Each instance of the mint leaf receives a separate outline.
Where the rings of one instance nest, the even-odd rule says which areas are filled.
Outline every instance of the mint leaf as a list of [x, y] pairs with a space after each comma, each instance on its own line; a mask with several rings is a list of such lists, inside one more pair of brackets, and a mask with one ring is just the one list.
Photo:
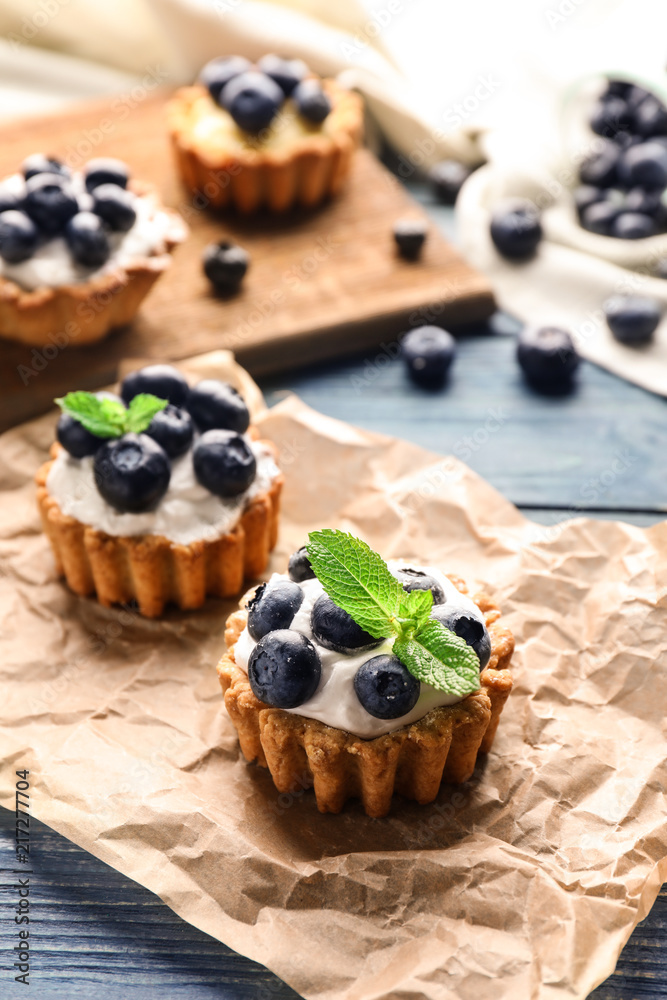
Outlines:
[[80, 423], [93, 435], [105, 439], [119, 437], [128, 432], [140, 433], [148, 427], [155, 414], [166, 407], [168, 402], [150, 394], [140, 394], [133, 399], [127, 409], [122, 402], [98, 396], [94, 393], [83, 391], [75, 391], [55, 400], [64, 413], [69, 414]]
[[117, 417], [115, 409], [110, 411], [109, 404], [124, 411], [123, 405], [111, 400], [98, 398], [95, 394], [83, 391], [70, 392], [63, 398], [58, 398], [54, 401], [60, 406], [63, 412], [70, 415], [79, 422], [92, 434], [101, 438], [112, 438], [123, 434], [122, 423]]
[[167, 405], [167, 401], [150, 394], [140, 393], [132, 399], [126, 412], [126, 427], [129, 432], [140, 433], [148, 428], [155, 414], [163, 410]]
[[399, 609], [399, 614], [401, 618], [411, 619], [415, 627], [428, 619], [433, 605], [433, 595], [431, 590], [426, 590], [416, 589], [410, 592], [404, 592], [401, 598], [401, 603]]
[[404, 592], [400, 583], [390, 572], [385, 562], [365, 542], [339, 530], [325, 529], [309, 533], [307, 552], [313, 569], [325, 591], [334, 602], [351, 616], [357, 624], [376, 638], [390, 637], [397, 633], [398, 627], [393, 621], [398, 614]]
[[465, 641], [435, 619], [429, 619], [410, 637], [397, 639], [393, 647], [393, 652], [416, 678], [441, 691], [463, 697], [479, 689], [479, 659], [474, 651]]

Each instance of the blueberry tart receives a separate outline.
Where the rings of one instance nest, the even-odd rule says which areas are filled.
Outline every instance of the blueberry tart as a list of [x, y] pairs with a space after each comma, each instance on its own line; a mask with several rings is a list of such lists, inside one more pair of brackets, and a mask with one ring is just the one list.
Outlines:
[[187, 228], [179, 215], [163, 207], [151, 186], [131, 178], [126, 163], [102, 157], [88, 162], [80, 171], [73, 172], [61, 161], [36, 154], [25, 159], [19, 172], [0, 181], [0, 336], [37, 346], [83, 344], [98, 340], [111, 329], [131, 321], [156, 280], [169, 267], [171, 250], [187, 236]]
[[471, 598], [464, 582], [435, 568], [401, 560], [385, 562], [358, 539], [339, 531], [312, 532], [307, 548], [294, 555], [287, 575], [275, 575], [243, 598], [240, 609], [228, 618], [225, 637], [228, 649], [217, 666], [226, 709], [236, 729], [245, 758], [269, 769], [278, 791], [287, 793], [313, 785], [319, 811], [338, 813], [349, 798], [360, 798], [368, 816], [386, 816], [395, 792], [423, 804], [435, 800], [442, 781], [457, 784], [470, 779], [479, 753], [489, 752], [513, 681], [509, 669], [514, 643], [511, 632], [500, 623], [500, 610], [485, 594]]
[[207, 596], [230, 597], [242, 592], [244, 580], [259, 577], [265, 570], [277, 537], [282, 478], [271, 443], [259, 440], [244, 400], [231, 384], [209, 379], [190, 386], [178, 369], [156, 364], [127, 375], [119, 394], [74, 392], [57, 401], [62, 409], [51, 459], [37, 473], [37, 497], [44, 529], [51, 543], [58, 567], [72, 590], [81, 596], [95, 595], [104, 606], [137, 602], [140, 614], [158, 618], [169, 602], [185, 610], [201, 607]]
[[177, 166], [185, 186], [196, 196], [195, 207], [234, 207], [247, 214], [263, 208], [280, 213], [298, 205], [312, 207], [338, 192], [350, 168], [353, 153], [361, 139], [364, 109], [360, 97], [339, 85], [335, 80], [317, 78], [302, 61], [285, 59], [271, 54], [261, 58], [255, 66], [239, 56], [217, 58], [204, 65], [196, 85], [179, 89], [168, 104], [168, 126], [175, 153]]

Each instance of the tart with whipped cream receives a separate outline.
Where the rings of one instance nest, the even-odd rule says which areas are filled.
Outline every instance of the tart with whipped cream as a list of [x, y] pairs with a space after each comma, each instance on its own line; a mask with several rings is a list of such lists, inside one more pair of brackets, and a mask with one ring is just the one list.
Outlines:
[[185, 610], [201, 607], [207, 596], [230, 597], [240, 593], [245, 579], [257, 578], [264, 572], [277, 537], [282, 478], [271, 443], [259, 439], [242, 396], [231, 385], [209, 378], [190, 387], [181, 372], [167, 365], [151, 365], [125, 377], [120, 394], [75, 392], [58, 401], [62, 409], [51, 459], [37, 473], [39, 510], [59, 568], [73, 591], [82, 596], [96, 595], [102, 605], [137, 603], [141, 615], [159, 617], [169, 602]]
[[182, 181], [196, 197], [194, 204], [197, 208], [233, 206], [249, 214], [263, 207], [281, 213], [295, 206], [313, 207], [339, 191], [350, 170], [353, 154], [362, 137], [363, 107], [360, 97], [339, 85], [335, 80], [317, 78], [300, 59], [289, 60], [267, 54], [254, 65], [241, 56], [222, 57], [205, 64], [196, 85], [179, 89], [168, 104], [168, 125]]
[[72, 342], [79, 345], [99, 340], [113, 328], [131, 321], [154, 283], [169, 267], [171, 250], [187, 236], [187, 227], [178, 214], [163, 207], [155, 191], [147, 184], [131, 179], [126, 165], [120, 160], [101, 158], [89, 161], [81, 171], [73, 172], [59, 160], [36, 154], [25, 159], [20, 172], [0, 181], [0, 336], [37, 346]]
[[248, 594], [226, 624], [227, 651], [217, 666], [226, 708], [236, 729], [244, 757], [268, 768], [280, 793], [313, 786], [320, 812], [339, 812], [349, 798], [360, 798], [367, 815], [381, 817], [389, 811], [394, 792], [423, 804], [435, 800], [442, 781], [461, 784], [471, 777], [479, 753], [489, 752], [512, 681], [509, 669], [514, 643], [511, 632], [499, 622], [500, 611], [486, 595], [469, 596], [465, 583], [434, 568], [396, 559], [386, 564], [364, 544], [346, 534], [328, 530], [311, 534], [309, 546], [291, 556], [288, 575], [274, 574], [268, 582]]

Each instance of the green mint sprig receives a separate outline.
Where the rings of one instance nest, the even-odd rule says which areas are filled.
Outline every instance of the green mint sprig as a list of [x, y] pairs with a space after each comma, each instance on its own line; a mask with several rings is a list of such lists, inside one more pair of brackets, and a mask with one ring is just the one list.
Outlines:
[[166, 407], [168, 401], [147, 393], [139, 394], [133, 398], [127, 408], [122, 402], [103, 397], [99, 397], [93, 393], [84, 391], [75, 391], [55, 400], [63, 412], [70, 415], [92, 434], [101, 438], [112, 438], [119, 437], [128, 432], [139, 433], [147, 429], [155, 415]]
[[339, 530], [325, 529], [310, 533], [307, 551], [313, 570], [330, 598], [353, 618], [356, 623], [376, 638], [395, 638], [393, 652], [416, 678], [443, 692], [462, 697], [479, 689], [479, 660], [473, 649], [461, 638], [429, 615], [434, 601], [430, 590], [405, 591], [382, 558], [360, 539]]

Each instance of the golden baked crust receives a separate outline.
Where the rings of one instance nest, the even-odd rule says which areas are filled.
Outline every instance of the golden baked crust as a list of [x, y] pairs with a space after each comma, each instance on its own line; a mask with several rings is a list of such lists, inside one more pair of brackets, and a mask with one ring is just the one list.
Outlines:
[[[258, 577], [265, 571], [271, 551], [276, 545], [283, 477], [279, 474], [268, 491], [253, 498], [232, 531], [214, 540], [202, 540], [183, 546], [157, 535], [112, 536], [86, 525], [62, 512], [58, 504], [48, 491], [46, 481], [52, 460], [41, 466], [36, 476], [38, 505], [44, 530], [50, 541], [58, 568], [72, 590], [80, 596], [96, 595], [101, 604], [108, 606], [136, 601], [141, 614], [149, 618], [160, 617], [167, 603], [173, 603], [183, 610], [192, 610], [202, 606], [207, 596], [227, 598], [237, 595], [242, 589], [244, 580]], [[56, 445], [51, 453], [55, 455], [60, 446]]]
[[[425, 805], [436, 798], [442, 781], [459, 785], [471, 777], [478, 754], [490, 751], [502, 710], [513, 685], [509, 667], [515, 643], [511, 631], [498, 623], [500, 610], [485, 594], [478, 594], [473, 598], [484, 614], [492, 645], [490, 661], [480, 674], [481, 689], [454, 705], [435, 708], [418, 721], [386, 735], [367, 740], [314, 720], [267, 706], [254, 696], [245, 672], [235, 663], [234, 646], [246, 623], [248, 612], [239, 609], [228, 618], [225, 636], [227, 649], [217, 668], [227, 710], [238, 733], [241, 749], [246, 759], [268, 768], [278, 791], [286, 793], [313, 786], [319, 811], [339, 813], [348, 798], [360, 798], [367, 815], [380, 818], [388, 813], [394, 791]], [[449, 577], [462, 593], [467, 593], [467, 587], [459, 578]], [[249, 595], [240, 602], [243, 609]]]
[[100, 340], [113, 328], [129, 322], [134, 318], [143, 300], [157, 280], [170, 265], [172, 250], [187, 237], [188, 229], [180, 215], [161, 206], [151, 185], [136, 181], [130, 183], [130, 188], [137, 194], [151, 199], [170, 219], [162, 251], [151, 256], [139, 257], [128, 266], [122, 267], [87, 282], [56, 287], [42, 287], [28, 292], [10, 279], [0, 276], [0, 336], [34, 346], [58, 345], [58, 338], [81, 345]]
[[[298, 139], [276, 146], [267, 145], [254, 147], [230, 142], [226, 149], [195, 135], [193, 127], [197, 109], [203, 100], [210, 100], [204, 87], [197, 85], [179, 89], [167, 106], [167, 121], [179, 172], [186, 187], [194, 194], [203, 196], [208, 206], [219, 208], [234, 204], [242, 213], [251, 213], [264, 206], [275, 212], [283, 212], [297, 205], [312, 207], [338, 192], [349, 172], [353, 153], [360, 142], [363, 128], [363, 103], [358, 95], [341, 87], [334, 80], [324, 80], [323, 85], [334, 106], [326, 121], [326, 129], [305, 129]], [[216, 107], [211, 101], [211, 114], [216, 113]]]

